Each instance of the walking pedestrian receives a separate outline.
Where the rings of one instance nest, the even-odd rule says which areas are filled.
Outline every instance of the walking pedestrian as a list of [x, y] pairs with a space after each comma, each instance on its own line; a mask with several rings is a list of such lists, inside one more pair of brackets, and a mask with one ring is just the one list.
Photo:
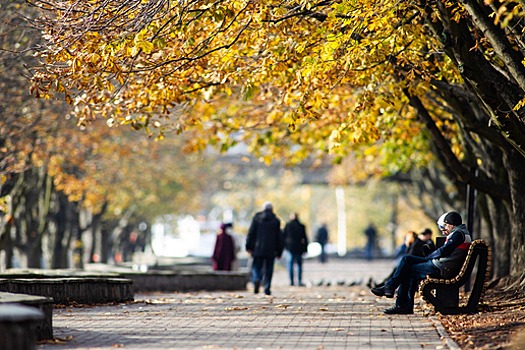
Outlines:
[[325, 248], [326, 244], [328, 243], [329, 237], [328, 231], [326, 223], [322, 223], [318, 229], [316, 235], [316, 242], [318, 242], [320, 246], [321, 250], [319, 257], [321, 263], [325, 263], [327, 260], [327, 256]]
[[375, 249], [376, 243], [377, 230], [376, 229], [373, 223], [370, 223], [364, 232], [367, 238], [367, 242], [365, 250], [365, 256], [367, 260], [372, 260], [373, 258], [373, 253]]
[[371, 289], [372, 293], [378, 296], [385, 296], [392, 299], [397, 288], [397, 297], [395, 306], [383, 311], [387, 314], [412, 314], [414, 305], [414, 297], [420, 281], [428, 276], [440, 278], [450, 278], [459, 272], [467, 255], [469, 246], [471, 242], [471, 237], [467, 228], [462, 222], [462, 218], [459, 213], [453, 211], [444, 214], [439, 218], [437, 223], [440, 230], [446, 237], [444, 245], [437, 249], [429, 255], [425, 257], [410, 255], [405, 255], [401, 260], [396, 270], [391, 278], [381, 287], [376, 287]]
[[213, 264], [213, 270], [222, 271], [231, 271], [233, 263], [236, 259], [236, 251], [234, 239], [230, 233], [232, 225], [223, 223], [220, 226], [216, 240], [214, 251], [212, 258]]
[[265, 295], [271, 295], [271, 285], [274, 267], [275, 258], [280, 258], [284, 249], [283, 244], [283, 234], [281, 228], [281, 220], [273, 213], [273, 206], [270, 202], [266, 202], [263, 207], [263, 211], [256, 213], [253, 218], [249, 229], [245, 246], [246, 250], [253, 258], [251, 272], [251, 276], [254, 287], [254, 293], [258, 293], [262, 282]]
[[290, 285], [294, 286], [294, 268], [297, 267], [297, 286], [305, 286], [302, 282], [302, 278], [303, 254], [307, 252], [308, 240], [306, 233], [306, 228], [304, 224], [299, 221], [298, 213], [293, 213], [290, 215], [290, 219], [286, 224], [284, 230], [284, 246], [288, 253], [288, 269], [290, 281]]

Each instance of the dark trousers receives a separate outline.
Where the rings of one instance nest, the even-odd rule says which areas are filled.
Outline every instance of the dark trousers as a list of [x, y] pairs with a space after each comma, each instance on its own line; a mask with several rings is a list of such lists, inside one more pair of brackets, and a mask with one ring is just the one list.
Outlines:
[[399, 307], [409, 307], [413, 308], [414, 304], [414, 297], [417, 290], [420, 280], [424, 279], [428, 276], [434, 277], [439, 276], [439, 270], [431, 261], [424, 257], [409, 255], [405, 255], [401, 260], [398, 266], [391, 277], [386, 283], [389, 286], [395, 289], [398, 287], [396, 303]]
[[251, 271], [252, 277], [252, 281], [255, 285], [258, 281], [262, 283], [265, 293], [269, 293], [271, 288], [271, 283], [273, 274], [274, 264], [275, 257], [255, 256], [257, 257], [253, 257], [252, 267]]
[[325, 263], [327, 260], [327, 255], [325, 249], [325, 244], [320, 244], [321, 246], [321, 252], [319, 256], [319, 260], [321, 263]]
[[294, 267], [297, 266], [297, 279], [298, 285], [302, 285], [302, 269], [303, 259], [302, 254], [298, 254], [289, 252], [288, 255], [288, 266], [287, 266], [289, 274], [290, 282], [291, 285], [294, 285]]

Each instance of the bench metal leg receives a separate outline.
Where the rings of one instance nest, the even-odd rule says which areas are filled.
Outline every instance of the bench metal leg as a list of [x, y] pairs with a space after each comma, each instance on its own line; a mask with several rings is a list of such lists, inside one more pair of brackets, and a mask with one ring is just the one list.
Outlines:
[[446, 308], [455, 308], [459, 307], [459, 290], [457, 286], [449, 285], [440, 285], [436, 287], [436, 298], [440, 305]]

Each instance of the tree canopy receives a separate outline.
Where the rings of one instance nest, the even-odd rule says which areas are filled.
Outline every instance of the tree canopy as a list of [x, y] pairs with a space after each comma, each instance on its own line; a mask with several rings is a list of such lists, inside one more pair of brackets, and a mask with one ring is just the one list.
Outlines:
[[[503, 247], [514, 257], [502, 269], [518, 271], [525, 263], [525, 223], [524, 177], [525, 171], [524, 87], [523, 5], [521, 1], [394, 1], [388, 0], [348, 1], [193, 1], [137, 0], [47, 1], [31, 0], [43, 13], [36, 21], [47, 41], [40, 51], [41, 65], [34, 67], [32, 92], [38, 97], [49, 98], [61, 95], [73, 106], [80, 125], [102, 117], [110, 125], [129, 125], [161, 138], [168, 132], [189, 134], [187, 150], [200, 150], [210, 143], [224, 149], [242, 140], [266, 162], [277, 157], [297, 162], [308, 156], [331, 154], [340, 159], [355, 151], [379, 162], [388, 172], [402, 171], [427, 164], [429, 149], [459, 189], [467, 184], [481, 191], [480, 210], [494, 243]], [[509, 247], [510, 233], [519, 240], [517, 246]]]
[[[139, 220], [147, 221], [156, 215], [181, 211], [181, 202], [186, 210], [195, 209], [200, 202], [199, 193], [204, 184], [212, 184], [211, 177], [214, 172], [201, 155], [189, 156], [178, 151], [182, 148], [182, 138], [166, 140], [162, 143], [155, 142], [145, 134], [139, 134], [127, 129], [108, 128], [102, 119], [79, 126], [69, 113], [69, 106], [62, 101], [54, 99], [36, 99], [29, 94], [28, 68], [35, 66], [34, 48], [42, 44], [41, 34], [27, 20], [38, 16], [38, 8], [28, 7], [24, 0], [14, 0], [0, 5], [0, 86], [4, 92], [0, 97], [0, 250], [7, 253], [0, 262], [0, 269], [18, 261], [22, 266], [41, 267], [67, 267], [69, 253], [81, 246], [82, 236], [93, 235], [92, 241], [100, 240], [101, 231], [115, 231], [121, 225], [134, 225]], [[95, 250], [106, 249], [120, 239], [116, 233], [100, 246], [100, 242]]]
[[[34, 94], [47, 98], [52, 93], [63, 93], [72, 104], [81, 124], [102, 116], [111, 124], [128, 124], [158, 135], [168, 132], [194, 132], [207, 137], [193, 138], [188, 149], [200, 149], [211, 142], [226, 148], [238, 141], [248, 142], [253, 151], [263, 151], [269, 158], [284, 154], [286, 159], [295, 157], [299, 160], [317, 151], [346, 155], [355, 143], [368, 143], [378, 140], [386, 131], [406, 143], [426, 149], [413, 114], [400, 113], [406, 103], [401, 98], [403, 84], [412, 90], [422, 92], [429, 87], [417, 76], [425, 72], [416, 63], [437, 52], [420, 52], [428, 43], [416, 21], [409, 21], [416, 9], [409, 5], [371, 2], [358, 6], [352, 4], [260, 2], [256, 1], [180, 2], [176, 5], [163, 1], [132, 2], [106, 1], [85, 3], [63, 2], [55, 5], [51, 17], [41, 22], [52, 44], [43, 54], [47, 62], [34, 76]], [[393, 60], [402, 67], [411, 64], [401, 85], [393, 73]], [[436, 70], [447, 72], [453, 68], [450, 62], [441, 58], [435, 61]], [[454, 76], [454, 70], [446, 75]]]

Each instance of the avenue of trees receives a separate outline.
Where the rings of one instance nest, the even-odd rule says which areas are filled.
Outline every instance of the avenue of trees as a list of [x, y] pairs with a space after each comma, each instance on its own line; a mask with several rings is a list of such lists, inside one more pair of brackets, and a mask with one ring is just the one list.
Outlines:
[[[2, 103], [2, 196], [19, 191], [35, 191], [35, 198], [19, 196], [27, 202], [15, 204], [17, 209], [36, 216], [63, 212], [48, 204], [58, 205], [60, 196], [65, 196], [68, 204], [90, 209], [91, 215], [108, 212], [100, 199], [90, 208], [89, 197], [113, 195], [111, 177], [89, 158], [106, 147], [108, 153], [126, 152], [126, 144], [120, 144], [122, 129], [159, 140], [171, 134], [179, 134], [180, 150], [198, 152], [211, 145], [223, 151], [243, 141], [261, 162], [282, 161], [296, 164], [306, 159], [329, 159], [349, 170], [336, 176], [335, 183], [351, 183], [356, 177], [381, 176], [409, 182], [418, 188], [431, 218], [445, 209], [466, 207], [467, 188], [477, 190], [474, 235], [491, 241], [494, 253], [493, 270], [496, 277], [522, 273], [525, 266], [525, 75], [524, 10], [522, 1], [443, 0], [429, 1], [354, 0], [329, 1], [180, 0], [131, 0], [49, 1], [32, 0], [0, 6], [16, 6], [11, 13], [25, 14], [8, 20], [17, 30], [1, 37], [3, 47], [19, 53], [3, 60], [3, 69], [10, 70], [10, 64], [17, 64], [25, 74], [2, 78], [1, 85], [12, 84], [11, 90], [23, 89], [23, 79], [30, 78], [33, 99], [20, 91], [16, 96], [26, 104], [26, 110]], [[28, 245], [36, 244], [48, 221], [41, 216], [27, 221]], [[136, 191], [141, 180], [146, 192], [147, 174], [128, 179]], [[91, 145], [90, 154], [76, 155], [75, 142]], [[69, 159], [53, 156], [67, 146]], [[33, 166], [44, 159], [48, 170]], [[53, 100], [63, 100], [70, 105], [66, 108]], [[17, 221], [4, 219], [4, 225], [14, 225]], [[136, 147], [146, 153], [155, 148]], [[131, 146], [140, 136], [130, 136]], [[128, 177], [112, 178], [113, 184]], [[59, 220], [55, 220], [56, 232], [60, 232]], [[34, 181], [20, 180], [26, 175]], [[29, 36], [26, 31], [43, 35]]]
[[[2, 264], [12, 268], [13, 261], [21, 266], [59, 268], [82, 266], [83, 261], [108, 262], [125, 248], [132, 230], [146, 236], [148, 231], [140, 232], [137, 227], [143, 222], [150, 228], [152, 218], [159, 212], [173, 211], [182, 201], [188, 210], [196, 210], [200, 206], [199, 193], [203, 183], [212, 186], [210, 165], [202, 164], [200, 155], [188, 156], [177, 151], [181, 144], [173, 140], [163, 143], [154, 142], [145, 135], [128, 130], [110, 129], [103, 120], [80, 128], [74, 119], [67, 117], [69, 108], [65, 102], [37, 99], [29, 93], [28, 68], [35, 65], [34, 52], [28, 49], [41, 45], [40, 33], [29, 26], [25, 19], [35, 16], [35, 9], [22, 0], [0, 4], [0, 87], [3, 92], [0, 96], [0, 246]], [[190, 180], [187, 176], [188, 172], [194, 175]], [[156, 175], [160, 173], [164, 174], [160, 180]]]

